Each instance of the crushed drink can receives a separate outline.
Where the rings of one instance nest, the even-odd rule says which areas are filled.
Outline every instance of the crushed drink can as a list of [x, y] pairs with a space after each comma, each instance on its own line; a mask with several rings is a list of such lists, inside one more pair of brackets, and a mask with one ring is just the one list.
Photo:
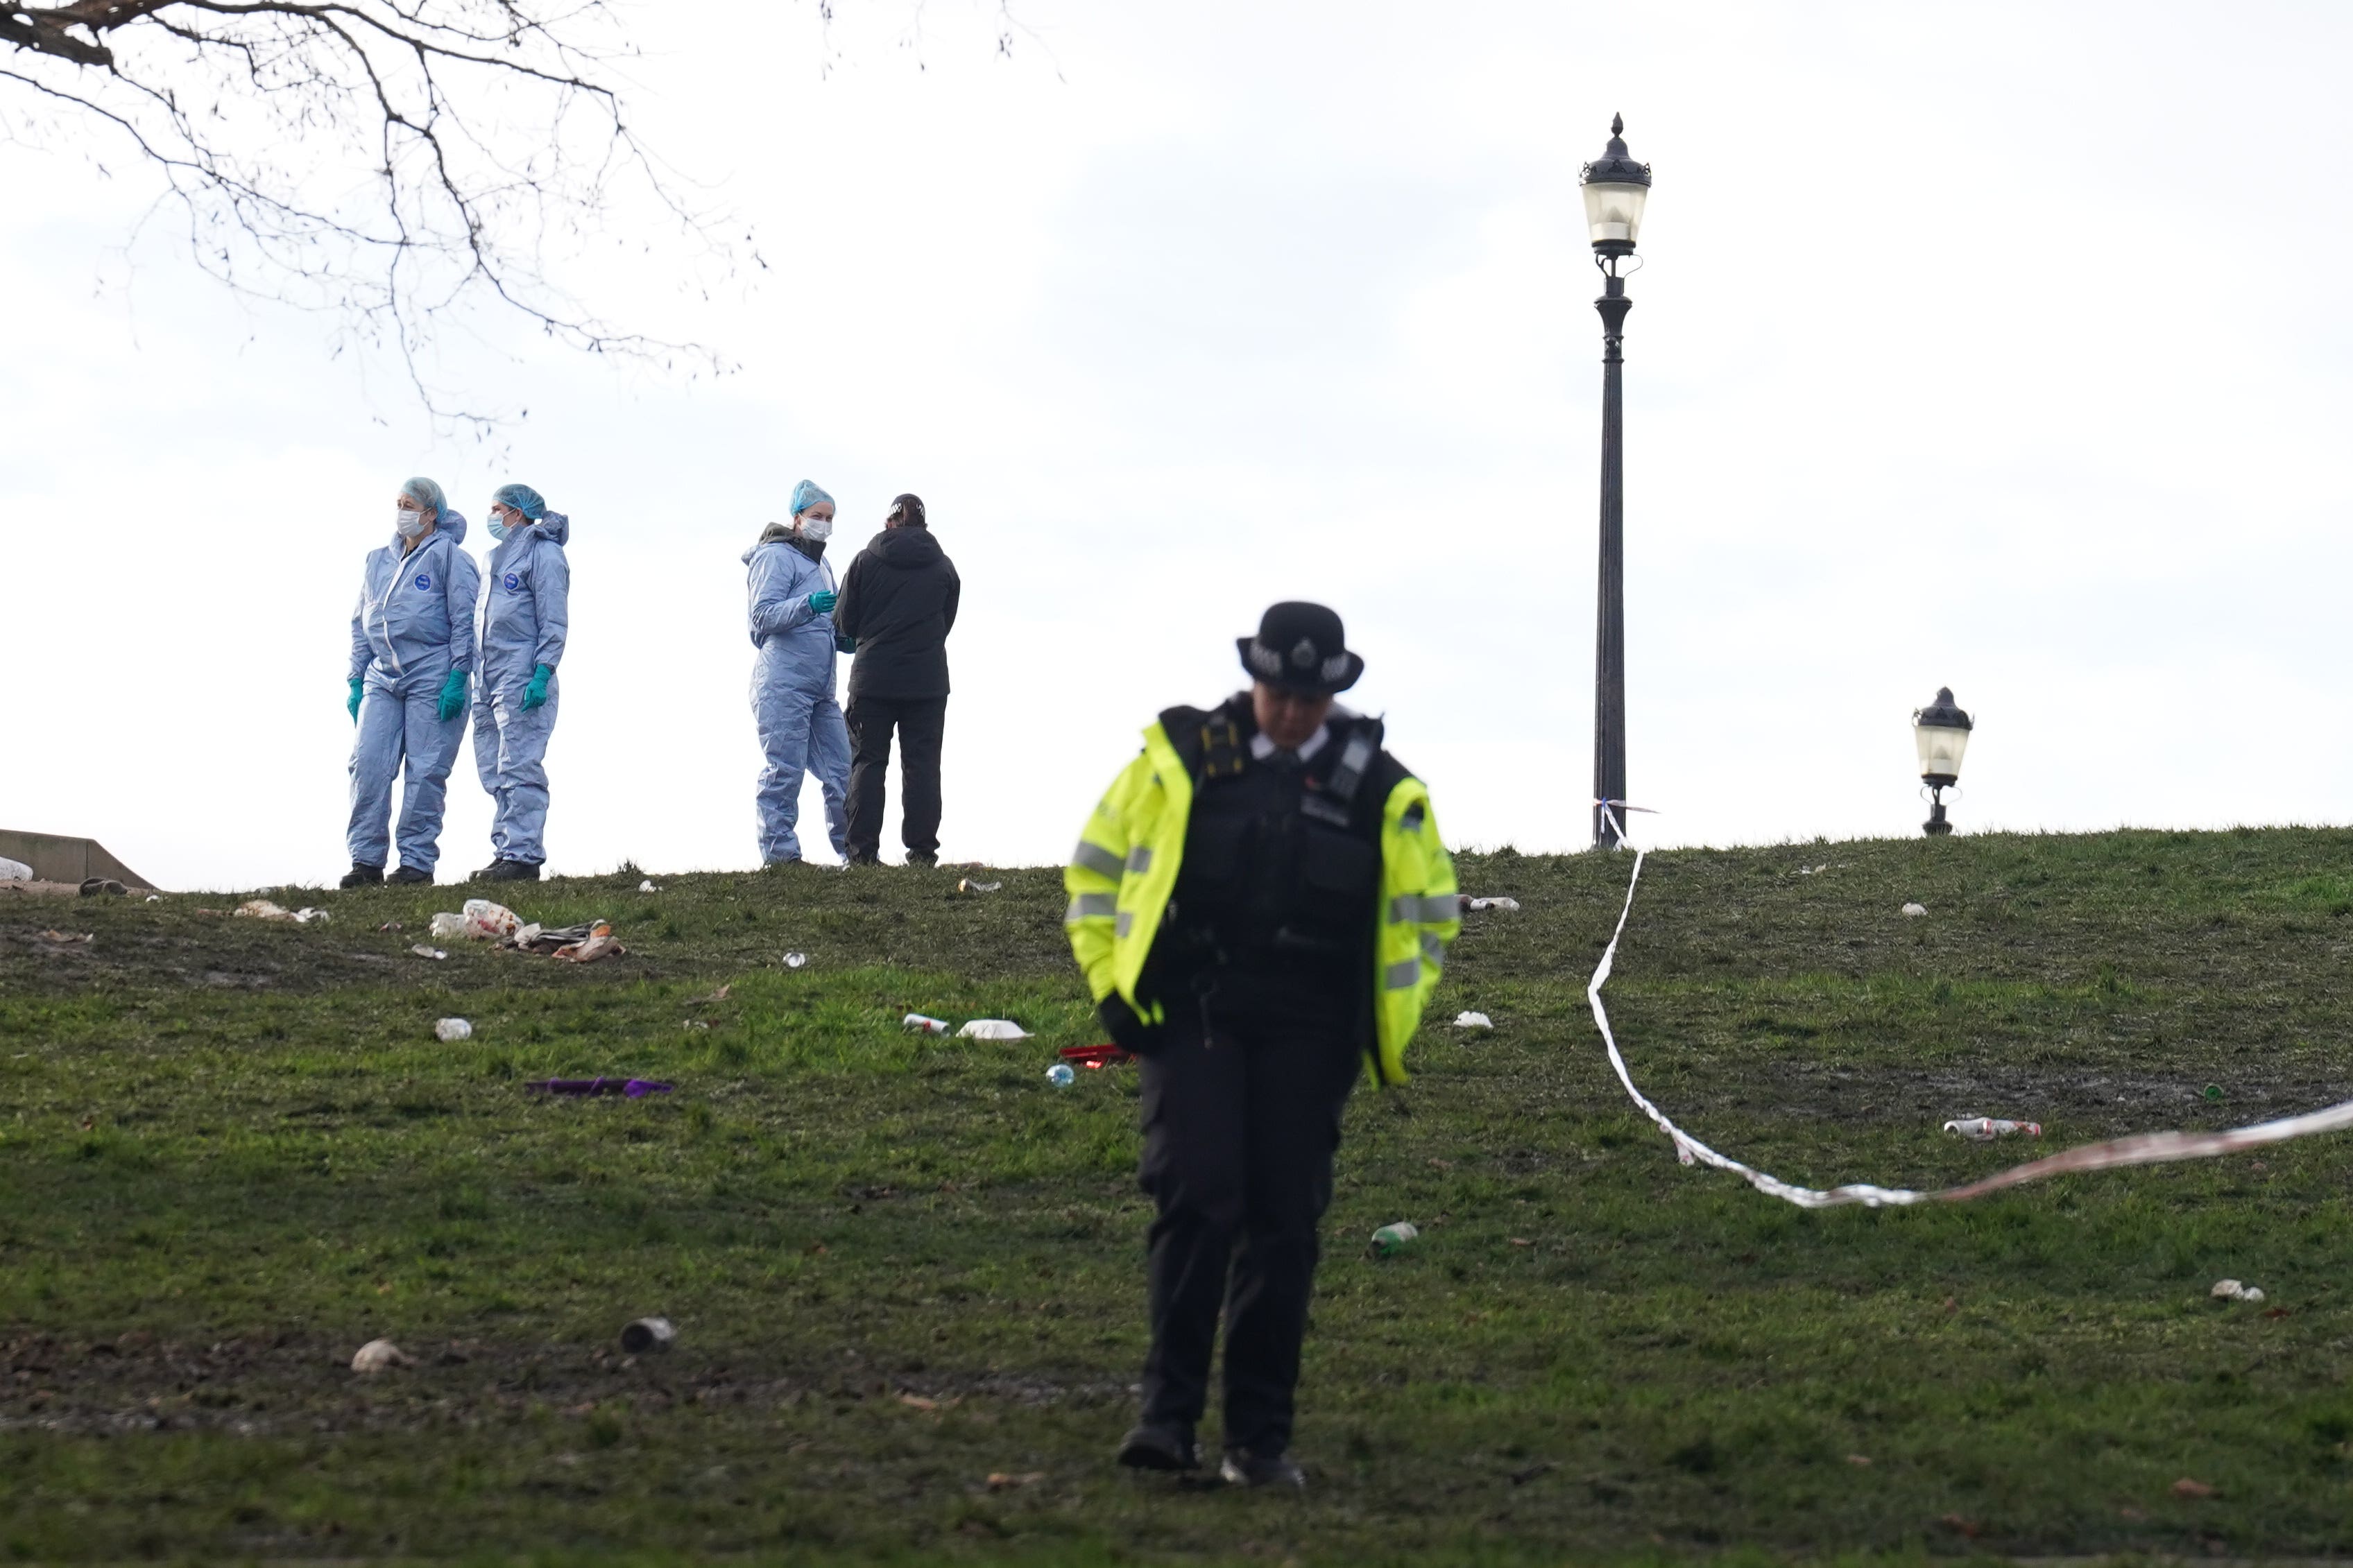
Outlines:
[[909, 1030], [932, 1035], [944, 1035], [950, 1032], [951, 1026], [947, 1021], [910, 1012], [903, 1019], [903, 1026]]
[[649, 1316], [630, 1322], [622, 1330], [621, 1342], [624, 1351], [633, 1355], [670, 1350], [675, 1342], [675, 1327], [663, 1316]]
[[1975, 1141], [1989, 1141], [2006, 1136], [2021, 1134], [2039, 1139], [2042, 1131], [2039, 1123], [1986, 1117], [1978, 1117], [1946, 1121], [1944, 1130]]

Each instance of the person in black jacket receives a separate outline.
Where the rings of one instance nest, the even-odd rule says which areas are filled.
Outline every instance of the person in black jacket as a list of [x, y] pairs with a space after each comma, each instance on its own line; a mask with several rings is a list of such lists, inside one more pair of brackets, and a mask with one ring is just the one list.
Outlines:
[[883, 527], [847, 569], [833, 615], [841, 647], [855, 653], [849, 679], [847, 720], [852, 753], [848, 815], [849, 860], [853, 864], [877, 864], [883, 823], [885, 786], [892, 733], [898, 734], [902, 771], [902, 837], [910, 864], [936, 865], [942, 808], [940, 773], [945, 708], [950, 688], [944, 645], [957, 615], [961, 583], [952, 563], [928, 529], [923, 502], [911, 493], [895, 498]]

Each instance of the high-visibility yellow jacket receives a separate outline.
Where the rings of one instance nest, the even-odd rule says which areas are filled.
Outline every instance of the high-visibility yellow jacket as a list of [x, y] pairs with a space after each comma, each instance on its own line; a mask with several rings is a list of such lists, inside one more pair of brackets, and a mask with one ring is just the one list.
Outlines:
[[[1115, 991], [1146, 1021], [1162, 1022], [1161, 998], [1138, 994], [1138, 985], [1177, 882], [1194, 794], [1194, 780], [1163, 721], [1156, 721], [1144, 731], [1145, 751], [1118, 776], [1093, 812], [1066, 868], [1068, 936], [1098, 1004]], [[1441, 973], [1446, 947], [1460, 932], [1460, 904], [1454, 870], [1439, 834], [1425, 784], [1409, 773], [1389, 787], [1380, 822], [1381, 887], [1372, 959], [1371, 1037], [1365, 1042], [1368, 1070], [1383, 1085], [1405, 1082], [1404, 1052]]]

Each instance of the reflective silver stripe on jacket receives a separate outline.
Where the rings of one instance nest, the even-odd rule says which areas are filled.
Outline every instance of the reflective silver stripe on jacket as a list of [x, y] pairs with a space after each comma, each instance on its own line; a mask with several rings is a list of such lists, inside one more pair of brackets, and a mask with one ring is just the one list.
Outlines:
[[1392, 899], [1389, 918], [1392, 923], [1438, 923], [1459, 918], [1461, 910], [1459, 895], [1419, 897], [1402, 895]]
[[1116, 895], [1106, 893], [1089, 893], [1076, 896], [1070, 904], [1066, 912], [1066, 924], [1092, 918], [1111, 918], [1116, 914]]
[[1152, 850], [1149, 846], [1139, 845], [1132, 847], [1126, 858], [1124, 868], [1128, 874], [1140, 876], [1148, 872], [1153, 858]]
[[1423, 955], [1435, 964], [1442, 968], [1445, 961], [1446, 944], [1435, 935], [1425, 933], [1420, 938], [1420, 945]]
[[1418, 956], [1388, 965], [1384, 972], [1385, 988], [1392, 990], [1410, 988], [1418, 984], [1420, 978], [1421, 959]]
[[1115, 937], [1123, 940], [1128, 937], [1132, 930], [1134, 917], [1133, 911], [1119, 911], [1116, 917], [1115, 925]]
[[1071, 853], [1071, 865], [1075, 868], [1088, 869], [1115, 881], [1123, 875], [1124, 866], [1121, 858], [1111, 851], [1082, 838]]

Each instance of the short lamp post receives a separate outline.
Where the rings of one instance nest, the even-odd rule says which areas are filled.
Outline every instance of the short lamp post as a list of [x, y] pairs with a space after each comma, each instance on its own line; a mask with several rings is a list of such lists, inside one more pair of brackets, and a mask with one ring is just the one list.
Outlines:
[[1613, 116], [1611, 136], [1600, 158], [1583, 166], [1580, 184], [1596, 265], [1605, 276], [1605, 294], [1594, 302], [1605, 327], [1596, 681], [1593, 842], [1597, 849], [1623, 844], [1627, 784], [1624, 645], [1622, 356], [1623, 326], [1631, 302], [1626, 296], [1620, 266], [1633, 254], [1651, 180], [1650, 165], [1632, 161], [1622, 135], [1622, 116]]
[[1932, 792], [1932, 811], [1923, 831], [1933, 837], [1949, 835], [1952, 830], [1941, 796], [1943, 789], [1957, 784], [1964, 754], [1974, 724], [1971, 716], [1957, 707], [1949, 688], [1941, 688], [1932, 704], [1914, 713], [1915, 739], [1923, 780]]

